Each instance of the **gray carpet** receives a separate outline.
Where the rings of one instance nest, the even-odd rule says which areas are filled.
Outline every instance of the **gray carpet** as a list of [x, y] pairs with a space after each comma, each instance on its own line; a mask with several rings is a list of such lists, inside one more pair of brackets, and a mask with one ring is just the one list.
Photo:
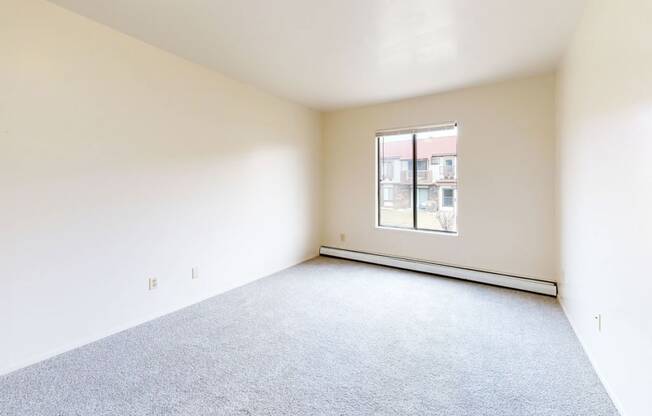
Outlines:
[[488, 415], [603, 416], [618, 415], [591, 367], [555, 298], [335, 259], [318, 258], [191, 307], [0, 378], [0, 415], [123, 415]]

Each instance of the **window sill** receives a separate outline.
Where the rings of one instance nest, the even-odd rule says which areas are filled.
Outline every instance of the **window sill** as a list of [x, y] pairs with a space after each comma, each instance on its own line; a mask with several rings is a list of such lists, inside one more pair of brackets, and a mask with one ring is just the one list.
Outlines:
[[459, 237], [459, 231], [454, 232], [450, 232], [434, 230], [429, 230], [415, 229], [405, 228], [386, 226], [375, 225], [375, 229], [386, 231], [393, 231], [406, 232], [426, 234], [433, 235], [439, 235], [451, 237]]

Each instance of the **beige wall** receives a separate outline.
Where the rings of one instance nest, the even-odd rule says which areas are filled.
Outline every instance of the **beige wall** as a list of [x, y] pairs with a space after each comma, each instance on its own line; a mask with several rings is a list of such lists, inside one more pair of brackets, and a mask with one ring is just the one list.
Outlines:
[[[561, 248], [561, 301], [571, 322], [603, 381], [624, 416], [646, 416], [652, 413], [652, 322], [649, 317], [649, 309], [652, 304], [652, 281], [649, 263], [649, 252], [652, 245], [652, 61], [652, 3], [648, 0], [591, 0], [561, 68], [559, 87], [559, 200]], [[593, 317], [602, 314], [602, 330], [598, 331], [597, 322]]]
[[[13, 369], [192, 303], [315, 256], [318, 246], [320, 114], [268, 95], [39, 0], [0, 0], [0, 335], [0, 373]], [[148, 276], [159, 278], [159, 290], [147, 292]], [[191, 267], [200, 268], [200, 280], [191, 280]]]
[[[409, 257], [462, 266], [552, 280], [556, 280], [556, 237], [554, 209], [555, 78], [551, 74], [384, 104], [327, 113], [322, 116], [323, 130], [323, 187], [324, 209], [322, 239], [323, 245]], [[375, 131], [379, 129], [437, 123], [456, 119], [459, 123], [458, 162], [459, 185], [458, 214], [459, 236], [375, 228]], [[346, 234], [346, 242], [340, 240], [340, 233]]]

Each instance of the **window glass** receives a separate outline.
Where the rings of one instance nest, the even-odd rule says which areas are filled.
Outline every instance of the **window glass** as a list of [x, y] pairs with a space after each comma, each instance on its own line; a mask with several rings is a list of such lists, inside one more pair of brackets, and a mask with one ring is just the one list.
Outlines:
[[412, 205], [413, 205], [412, 167], [413, 157], [412, 159], [413, 134], [387, 136], [378, 138], [378, 152], [379, 166], [384, 167], [379, 174], [379, 185], [381, 192], [379, 211], [379, 225], [391, 227], [413, 228], [414, 224]]

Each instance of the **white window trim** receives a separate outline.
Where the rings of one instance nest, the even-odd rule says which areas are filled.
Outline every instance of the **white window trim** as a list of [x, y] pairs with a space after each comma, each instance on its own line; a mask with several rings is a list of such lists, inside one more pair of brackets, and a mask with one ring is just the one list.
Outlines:
[[379, 224], [381, 205], [380, 207], [379, 192], [380, 183], [379, 178], [379, 147], [378, 134], [373, 137], [374, 156], [375, 173], [373, 177], [374, 183], [372, 189], [376, 190], [374, 191], [373, 217], [373, 229], [381, 231], [397, 232], [407, 232], [421, 234], [446, 236], [451, 237], [458, 237], [462, 235], [461, 231], [463, 226], [458, 213], [458, 190], [461, 186], [461, 179], [457, 168], [458, 164], [457, 161], [462, 155], [459, 149], [459, 143], [463, 130], [463, 123], [457, 121], [455, 124], [457, 128], [457, 139], [456, 154], [454, 160], [455, 178], [457, 185], [454, 192], [455, 198], [456, 231], [452, 232], [448, 231], [432, 230], [384, 226]]
[[[441, 187], [439, 190], [439, 200], [440, 208], [441, 210], [452, 211], [456, 211], [457, 201], [457, 192], [456, 188], [448, 187]], [[444, 191], [446, 190], [452, 190], [453, 192], [453, 205], [451, 206], [445, 206], [444, 203]]]

